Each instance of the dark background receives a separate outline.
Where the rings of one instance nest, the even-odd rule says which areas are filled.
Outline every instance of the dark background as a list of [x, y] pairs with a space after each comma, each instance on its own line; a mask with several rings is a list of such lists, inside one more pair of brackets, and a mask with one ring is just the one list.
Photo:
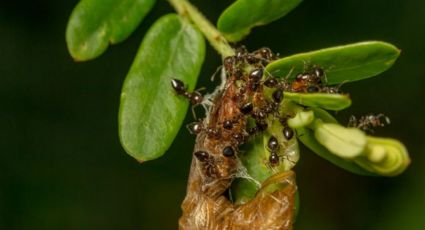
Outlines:
[[[119, 143], [117, 131], [117, 116], [121, 86], [142, 38], [150, 24], [163, 14], [173, 10], [164, 1], [160, 1], [133, 35], [124, 43], [111, 47], [98, 59], [84, 63], [74, 63], [67, 52], [64, 36], [67, 20], [77, 1], [34, 0], [30, 1], [1, 1], [0, 6], [0, 229], [176, 229], [182, 200], [185, 194], [185, 189], [194, 138], [183, 128], [165, 156], [155, 161], [139, 164], [125, 153]], [[284, 56], [299, 52], [366, 40], [383, 40], [394, 44], [403, 50], [401, 56], [391, 69], [377, 77], [343, 86], [343, 90], [351, 94], [353, 106], [337, 115], [344, 124], [350, 114], [363, 114], [369, 112], [382, 112], [391, 117], [392, 124], [375, 134], [399, 139], [407, 146], [413, 162], [404, 174], [395, 178], [368, 178], [350, 174], [335, 167], [306, 149], [302, 149], [302, 157], [296, 169], [301, 199], [301, 210], [295, 229], [354, 229], [425, 229], [425, 156], [424, 125], [425, 113], [423, 104], [425, 80], [425, 0], [387, 0], [357, 1], [306, 0], [299, 7], [284, 18], [254, 31], [244, 42], [251, 51], [266, 45]], [[219, 56], [209, 47], [199, 86], [211, 86], [209, 79], [219, 64]], [[214, 22], [229, 1], [197, 1], [193, 1]]]

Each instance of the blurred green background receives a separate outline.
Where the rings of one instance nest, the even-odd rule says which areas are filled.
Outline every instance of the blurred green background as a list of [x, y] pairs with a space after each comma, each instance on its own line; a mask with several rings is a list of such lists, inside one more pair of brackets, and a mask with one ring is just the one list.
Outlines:
[[[0, 229], [176, 229], [182, 200], [184, 196], [194, 138], [183, 128], [165, 156], [155, 161], [140, 164], [127, 155], [120, 146], [117, 131], [117, 116], [121, 86], [142, 38], [150, 24], [163, 14], [172, 11], [165, 1], [160, 1], [139, 28], [126, 42], [109, 48], [107, 52], [96, 60], [84, 63], [74, 63], [67, 52], [64, 36], [67, 20], [77, 1], [26, 0], [0, 2]], [[411, 154], [412, 164], [404, 174], [395, 178], [368, 178], [350, 174], [335, 167], [304, 148], [296, 169], [301, 199], [301, 208], [296, 229], [325, 229], [329, 230], [348, 229], [425, 229], [425, 141], [422, 133], [425, 128], [425, 107], [421, 101], [425, 95], [425, 0], [387, 0], [357, 1], [305, 0], [299, 7], [284, 18], [269, 25], [254, 30], [244, 43], [251, 51], [266, 45], [284, 56], [303, 51], [366, 40], [382, 40], [395, 44], [403, 51], [393, 68], [378, 77], [342, 86], [343, 91], [351, 93], [354, 106], [336, 115], [344, 124], [350, 114], [360, 115], [369, 112], [384, 113], [391, 117], [392, 124], [384, 129], [379, 129], [375, 135], [394, 137], [403, 141]], [[214, 87], [209, 79], [220, 63], [219, 56], [209, 47], [199, 86]], [[214, 20], [230, 1], [198, 1], [193, 1], [210, 19]], [[193, 119], [189, 115], [186, 122]]]

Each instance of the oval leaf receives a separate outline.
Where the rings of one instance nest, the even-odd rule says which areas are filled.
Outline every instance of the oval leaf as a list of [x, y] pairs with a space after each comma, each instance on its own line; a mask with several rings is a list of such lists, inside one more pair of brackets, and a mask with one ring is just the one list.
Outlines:
[[298, 54], [280, 59], [268, 65], [265, 69], [274, 76], [284, 77], [291, 73], [289, 77], [294, 79], [296, 74], [306, 71], [304, 67], [317, 65], [325, 70], [327, 84], [331, 85], [341, 83], [355, 81], [375, 76], [391, 67], [399, 55], [401, 51], [389, 43], [377, 41], [370, 41], [335, 47], [304, 53]]
[[190, 24], [174, 14], [161, 17], [149, 30], [144, 39], [123, 85], [119, 115], [119, 130], [121, 143], [127, 152], [139, 161], [151, 160], [160, 157], [168, 149], [176, 135], [184, 119], [189, 103], [185, 98], [176, 95], [170, 83], [172, 78], [177, 78], [189, 85], [188, 90], [193, 90], [205, 56], [205, 43], [201, 34]]
[[347, 108], [351, 105], [351, 100], [347, 94], [339, 94], [317, 93], [298, 93], [284, 92], [285, 98], [293, 101], [299, 104], [306, 106], [324, 108], [322, 109], [338, 111]]
[[250, 32], [253, 27], [267, 24], [284, 16], [297, 6], [302, 0], [239, 0], [235, 2], [224, 11], [219, 18], [217, 25], [218, 28], [229, 41], [235, 42], [240, 40]]
[[133, 32], [155, 3], [155, 0], [81, 0], [73, 11], [68, 22], [66, 33], [66, 39], [69, 51], [72, 57], [78, 61], [86, 61], [100, 56], [107, 48], [110, 43], [115, 44], [124, 40]]

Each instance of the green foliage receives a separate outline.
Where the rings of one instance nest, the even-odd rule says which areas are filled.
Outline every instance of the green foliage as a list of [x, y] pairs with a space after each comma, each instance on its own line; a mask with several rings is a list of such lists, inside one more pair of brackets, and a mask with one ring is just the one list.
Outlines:
[[351, 105], [351, 101], [348, 95], [344, 94], [340, 94], [318, 93], [297, 93], [285, 92], [285, 98], [295, 102], [301, 105], [313, 107], [318, 107], [323, 109], [330, 110], [338, 111], [347, 108]]
[[126, 39], [137, 27], [155, 3], [155, 0], [82, 0], [74, 9], [69, 20], [66, 32], [66, 39], [69, 51], [74, 59], [78, 61], [86, 61], [100, 56], [107, 48], [109, 43], [114, 44], [118, 43]]
[[[127, 153], [140, 161], [152, 160], [162, 156], [172, 143], [185, 117], [189, 103], [185, 98], [176, 95], [170, 84], [171, 78], [177, 78], [188, 84], [188, 91], [194, 90], [205, 55], [204, 35], [212, 46], [224, 56], [235, 53], [227, 42], [237, 42], [250, 33], [252, 28], [269, 23], [285, 15], [297, 6], [302, 0], [237, 0], [222, 13], [218, 21], [218, 31], [186, 0], [168, 0], [180, 15], [171, 14], [160, 18], [149, 30], [144, 39], [123, 85], [119, 115], [119, 133], [121, 142]], [[298, 139], [321, 157], [346, 170], [361, 175], [375, 175], [394, 176], [404, 171], [410, 161], [407, 151], [401, 143], [393, 139], [371, 138], [358, 128], [346, 128], [339, 125], [334, 117], [322, 109], [339, 111], [352, 105], [349, 96], [344, 94], [284, 92], [284, 99], [279, 108], [279, 115], [292, 117], [287, 120], [287, 125], [296, 130], [296, 135], [287, 141], [282, 133], [283, 125], [280, 121], [267, 118], [268, 128], [266, 132], [253, 138], [243, 146], [244, 153], [238, 155], [247, 172], [246, 178], [238, 178], [232, 185], [232, 195], [236, 204], [242, 204], [254, 197], [262, 182], [279, 171], [286, 171], [294, 167], [299, 158]], [[82, 0], [73, 11], [68, 24], [66, 36], [69, 51], [75, 60], [82, 61], [92, 59], [102, 54], [107, 48], [109, 43], [114, 44], [127, 38], [154, 5], [155, 0]], [[285, 77], [289, 80], [294, 79], [296, 73], [309, 72], [315, 67], [321, 67], [325, 73], [324, 82], [329, 85], [355, 81], [375, 76], [390, 68], [401, 52], [393, 45], [378, 41], [369, 41], [293, 55], [277, 60], [266, 66], [265, 73], [275, 77]], [[266, 146], [271, 135], [279, 139], [281, 155], [289, 158], [282, 160], [276, 168], [269, 165], [270, 149]], [[271, 89], [266, 89], [264, 94], [270, 97]], [[191, 23], [199, 27], [195, 29]]]
[[237, 0], [222, 13], [217, 23], [217, 27], [229, 41], [235, 42], [239, 41], [244, 37], [249, 34], [253, 27], [267, 24], [284, 16], [297, 6], [302, 0]]
[[188, 101], [184, 98], [176, 96], [170, 84], [172, 78], [177, 78], [188, 84], [188, 90], [194, 89], [205, 55], [205, 46], [203, 36], [190, 23], [174, 14], [170, 14], [159, 19], [149, 30], [144, 39], [123, 85], [119, 115], [119, 132], [122, 145], [129, 154], [140, 161], [152, 160], [162, 155], [170, 146], [184, 120], [188, 106]]
[[327, 83], [331, 85], [335, 84], [355, 81], [375, 76], [390, 68], [400, 54], [400, 50], [388, 43], [376, 41], [363, 42], [329, 48], [305, 53], [297, 54], [277, 60], [266, 67], [267, 71], [274, 76], [286, 77], [290, 73], [289, 79], [295, 78], [295, 73], [299, 73], [304, 71], [312, 65], [317, 65], [325, 70]]

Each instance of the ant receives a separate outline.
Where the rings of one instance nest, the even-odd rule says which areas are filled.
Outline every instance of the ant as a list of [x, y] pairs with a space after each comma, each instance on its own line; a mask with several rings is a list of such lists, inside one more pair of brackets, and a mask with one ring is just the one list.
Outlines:
[[205, 170], [205, 174], [209, 177], [217, 176], [217, 168], [215, 164], [214, 163], [214, 157], [209, 154], [208, 152], [204, 151], [198, 151], [194, 153], [194, 155], [198, 160], [200, 162], [204, 165]]
[[185, 85], [181, 80], [177, 79], [172, 79], [171, 81], [171, 85], [175, 92], [179, 95], [181, 95], [189, 99], [192, 105], [192, 111], [193, 115], [195, 118], [196, 120], [196, 115], [194, 109], [196, 106], [202, 104], [202, 103], [204, 100], [204, 98], [202, 94], [197, 91], [193, 91], [192, 93], [188, 92]]
[[292, 92], [306, 92], [311, 93], [318, 92], [320, 91], [320, 87], [322, 84], [322, 78], [323, 78], [325, 74], [323, 69], [317, 66], [315, 66], [311, 71], [298, 74], [293, 82], [292, 82], [290, 87]]
[[256, 109], [250, 116], [256, 120], [256, 122], [261, 122], [265, 120], [269, 114], [275, 113], [278, 109], [278, 103], [276, 102], [270, 102], [272, 103], [267, 103], [264, 107]]
[[282, 133], [286, 140], [291, 140], [294, 135], [294, 130], [288, 126], [287, 121], [288, 117], [283, 117], [285, 118], [280, 118], [279, 120], [283, 127]]
[[379, 114], [368, 114], [364, 116], [363, 116], [358, 119], [353, 115], [349, 118], [348, 126], [351, 127], [355, 127], [367, 132], [373, 133], [374, 132], [373, 128], [378, 127], [383, 127], [386, 125], [390, 124], [390, 118], [385, 115], [381, 113]]
[[260, 85], [260, 81], [263, 75], [263, 69], [261, 68], [257, 68], [250, 72], [248, 76], [249, 78], [249, 86], [252, 91], [257, 91]]
[[279, 89], [285, 91], [290, 91], [291, 89], [291, 85], [288, 81], [288, 79], [291, 74], [293, 70], [291, 69], [286, 77], [279, 79], [278, 79], [275, 77], [268, 77], [263, 83], [266, 87], [271, 88]]
[[232, 144], [233, 142], [234, 146], [238, 146], [243, 144], [247, 136], [242, 132], [240, 133], [233, 133], [232, 136], [233, 140], [232, 138]]
[[235, 124], [237, 124], [242, 117], [242, 115], [238, 115], [230, 119], [226, 120], [222, 123], [224, 129], [228, 130], [232, 130]]
[[280, 158], [277, 152], [279, 150], [280, 146], [278, 141], [276, 137], [272, 136], [271, 136], [268, 141], [267, 146], [270, 151], [269, 162], [268, 162], [272, 168], [273, 167], [278, 165], [280, 161]]
[[254, 56], [259, 57], [257, 58], [261, 59], [261, 63], [264, 67], [272, 61], [277, 59], [277, 55], [276, 55], [268, 48], [267, 47], [263, 47], [258, 50], [254, 51]]
[[197, 121], [199, 122], [193, 122], [189, 124], [186, 126], [189, 131], [190, 134], [197, 135], [203, 131], [210, 137], [217, 139], [221, 137], [221, 133], [219, 129], [217, 129], [210, 127], [204, 127], [202, 121]]
[[270, 152], [269, 158], [267, 163], [273, 171], [273, 167], [276, 167], [281, 161], [285, 161], [286, 160], [294, 164], [296, 163], [292, 161], [291, 161], [288, 155], [286, 155], [282, 156], [278, 154], [280, 147], [279, 143], [276, 137], [272, 136], [269, 139], [267, 146]]
[[250, 114], [253, 110], [254, 109], [254, 105], [250, 102], [248, 102], [244, 104], [241, 104], [239, 107], [240, 112], [245, 115], [246, 115]]
[[256, 120], [255, 124], [256, 124], [255, 126], [251, 128], [247, 131], [250, 136], [251, 134], [251, 136], [263, 131], [265, 131], [267, 129], [268, 125], [265, 121], [260, 120]]

